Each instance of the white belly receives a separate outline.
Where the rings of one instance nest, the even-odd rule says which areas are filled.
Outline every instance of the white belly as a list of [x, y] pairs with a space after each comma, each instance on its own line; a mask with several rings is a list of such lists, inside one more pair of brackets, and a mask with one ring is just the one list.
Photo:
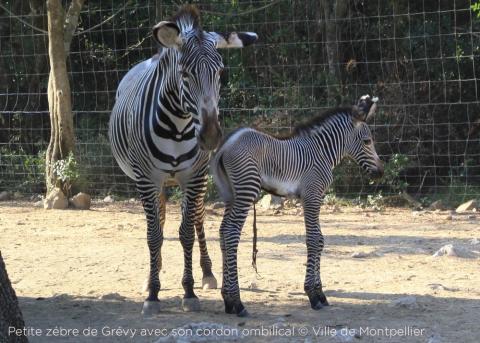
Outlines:
[[282, 196], [293, 196], [297, 195], [299, 187], [299, 182], [294, 180], [278, 180], [278, 179], [266, 176], [262, 176], [262, 187], [266, 190], [275, 194]]

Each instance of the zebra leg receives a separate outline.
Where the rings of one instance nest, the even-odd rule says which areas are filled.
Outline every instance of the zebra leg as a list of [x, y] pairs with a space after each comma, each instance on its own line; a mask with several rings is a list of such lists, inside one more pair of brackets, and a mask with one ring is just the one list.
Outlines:
[[310, 198], [304, 199], [304, 206], [306, 233], [307, 257], [307, 263], [304, 289], [310, 301], [312, 309], [318, 310], [328, 305], [328, 302], [324, 293], [323, 293], [320, 274], [320, 258], [324, 245], [324, 239], [320, 227], [319, 221], [320, 199], [316, 199], [315, 195]]
[[143, 305], [142, 313], [145, 315], [151, 315], [160, 312], [160, 303], [158, 298], [158, 294], [160, 289], [159, 270], [161, 263], [160, 253], [163, 242], [163, 227], [160, 225], [158, 195], [158, 187], [147, 181], [137, 181], [137, 188], [140, 194], [147, 220], [147, 242], [150, 253], [150, 271], [148, 283], [148, 290], [149, 294]]
[[[159, 200], [158, 204], [159, 208], [159, 221], [160, 227], [163, 231], [165, 225], [166, 217], [166, 195], [164, 190], [160, 192], [158, 196]], [[159, 272], [161, 271], [162, 267], [162, 263], [161, 246], [159, 247], [158, 260], [158, 268]], [[145, 292], [147, 292], [149, 288], [149, 281], [150, 277], [148, 275], [144, 283], [143, 290]]]
[[[223, 298], [225, 298], [225, 291], [228, 283], [227, 278], [228, 280], [228, 275], [226, 259], [226, 252], [224, 232], [226, 227], [228, 227], [228, 223], [231, 209], [229, 204], [225, 204], [224, 214], [219, 232], [219, 236], [220, 244], [222, 255], [222, 284], [221, 293]], [[232, 305], [225, 300], [224, 299], [225, 308], [225, 312], [229, 314], [234, 313], [234, 309]]]
[[238, 280], [237, 258], [238, 246], [240, 240], [241, 232], [248, 214], [250, 208], [260, 191], [260, 187], [256, 188], [253, 194], [251, 188], [249, 189], [250, 184], [242, 186], [240, 185], [237, 187], [248, 191], [244, 193], [236, 192], [237, 201], [233, 204], [232, 208], [227, 211], [221, 226], [220, 231], [223, 259], [224, 264], [223, 271], [223, 276], [222, 295], [224, 300], [226, 313], [235, 313], [240, 317], [248, 316], [248, 312], [245, 308], [241, 301]]
[[179, 231], [179, 236], [184, 252], [184, 272], [182, 280], [182, 285], [185, 292], [182, 302], [182, 307], [184, 311], [200, 311], [200, 304], [198, 298], [195, 294], [193, 289], [194, 283], [192, 268], [192, 253], [195, 237], [194, 227], [196, 215], [196, 202], [198, 194], [203, 195], [202, 189], [204, 188], [202, 180], [197, 178], [198, 179], [192, 179], [184, 190], [184, 194], [182, 204], [182, 220]]
[[204, 194], [200, 194], [197, 198], [196, 205], [195, 223], [195, 227], [199, 245], [200, 255], [200, 264], [203, 273], [202, 284], [203, 289], [217, 289], [217, 281], [212, 272], [212, 263], [208, 253], [204, 229], [205, 208], [204, 203]]

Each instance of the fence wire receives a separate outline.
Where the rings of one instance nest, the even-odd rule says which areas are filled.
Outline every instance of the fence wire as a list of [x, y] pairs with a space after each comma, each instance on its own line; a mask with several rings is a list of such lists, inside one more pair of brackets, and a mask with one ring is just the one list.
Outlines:
[[[372, 185], [352, 163], [345, 163], [337, 169], [331, 192], [345, 197], [381, 192], [391, 194], [406, 191], [419, 197], [447, 197], [453, 200], [480, 196], [480, 115], [479, 94], [480, 56], [480, 6], [473, 0], [330, 1], [318, 0], [244, 0], [233, 1], [219, 0], [195, 2], [201, 10], [204, 29], [226, 32], [236, 30], [257, 32], [260, 38], [254, 46], [245, 49], [222, 51], [226, 71], [222, 77], [221, 104], [221, 122], [226, 131], [242, 126], [255, 126], [273, 133], [287, 133], [298, 123], [327, 108], [353, 104], [363, 93], [380, 96], [379, 110], [372, 125], [379, 153], [388, 166], [388, 175], [380, 184]], [[135, 195], [134, 185], [120, 170], [113, 159], [107, 137], [108, 122], [119, 81], [133, 65], [152, 56], [157, 51], [150, 30], [156, 22], [169, 17], [179, 7], [176, 1], [148, 0], [93, 1], [89, 0], [81, 13], [79, 27], [73, 39], [68, 57], [77, 147], [76, 153], [82, 175], [78, 186], [96, 195], [115, 194], [131, 197]], [[44, 1], [3, 1], [0, 10], [0, 191], [4, 190], [32, 194], [44, 192], [43, 155], [48, 143], [50, 125], [47, 100], [48, 60], [47, 22]]]

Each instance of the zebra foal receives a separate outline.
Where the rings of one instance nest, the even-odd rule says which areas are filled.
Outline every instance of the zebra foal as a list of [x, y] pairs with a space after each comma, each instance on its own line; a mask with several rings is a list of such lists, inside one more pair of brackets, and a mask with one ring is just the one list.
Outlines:
[[158, 295], [160, 288], [159, 271], [162, 265], [161, 250], [163, 241], [164, 205], [159, 209], [159, 195], [162, 191], [163, 184], [168, 175], [173, 176], [181, 187], [184, 195], [182, 202], [182, 220], [179, 231], [179, 238], [184, 252], [184, 269], [182, 284], [185, 292], [182, 304], [184, 311], [199, 310], [199, 302], [193, 288], [194, 282], [192, 270], [192, 251], [196, 230], [200, 249], [200, 262], [203, 273], [203, 283], [205, 287], [216, 288], [216, 281], [211, 270], [211, 262], [207, 249], [203, 225], [205, 213], [203, 200], [206, 190], [208, 165], [211, 151], [217, 147], [222, 135], [218, 120], [218, 108], [220, 84], [220, 75], [224, 66], [218, 48], [239, 48], [254, 43], [258, 36], [254, 33], [243, 32], [221, 33], [204, 31], [200, 24], [199, 12], [195, 6], [186, 5], [169, 21], [162, 21], [153, 28], [152, 34], [159, 47], [158, 53], [153, 57], [134, 66], [124, 77], [118, 86], [116, 98], [109, 125], [109, 136], [114, 157], [125, 174], [134, 180], [143, 205], [147, 221], [147, 239], [150, 255], [150, 270], [148, 280], [148, 296], [144, 303], [142, 312], [147, 315], [154, 314], [160, 310]]
[[373, 142], [371, 132], [366, 122], [375, 112], [377, 99], [366, 95], [361, 98], [356, 106], [349, 108], [339, 108], [323, 113], [309, 122], [298, 126], [289, 138], [277, 138], [250, 128], [242, 128], [231, 133], [220, 147], [211, 163], [211, 168], [218, 188], [226, 204], [224, 216], [220, 229], [220, 240], [223, 257], [223, 276], [222, 293], [226, 312], [244, 316], [248, 314], [240, 298], [237, 270], [237, 249], [242, 229], [250, 208], [262, 190], [281, 196], [292, 196], [300, 198], [303, 204], [306, 231], [307, 263], [304, 289], [310, 301], [311, 307], [316, 310], [329, 304], [323, 291], [320, 275], [320, 257], [324, 244], [324, 239], [320, 229], [319, 212], [323, 196], [333, 179], [332, 169], [345, 157], [349, 156], [373, 177], [381, 177], [383, 173], [383, 165], [376, 152]]

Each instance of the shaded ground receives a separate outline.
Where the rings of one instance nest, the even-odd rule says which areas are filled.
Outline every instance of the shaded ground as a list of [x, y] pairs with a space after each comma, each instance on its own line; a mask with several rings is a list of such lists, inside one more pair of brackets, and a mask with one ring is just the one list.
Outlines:
[[[178, 206], [168, 205], [163, 254], [162, 286], [161, 297], [163, 312], [155, 318], [145, 319], [140, 313], [144, 295], [141, 291], [147, 268], [148, 255], [143, 211], [138, 203], [118, 203], [107, 206], [98, 204], [90, 211], [49, 211], [33, 208], [27, 203], [0, 203], [0, 245], [10, 277], [17, 292], [28, 328], [42, 329], [41, 336], [30, 337], [31, 342], [120, 342], [124, 341], [153, 342], [172, 329], [191, 323], [207, 322], [227, 324], [250, 337], [237, 337], [237, 341], [360, 342], [479, 342], [480, 292], [480, 258], [464, 259], [453, 257], [432, 258], [432, 254], [443, 245], [453, 243], [478, 251], [480, 246], [471, 244], [471, 238], [480, 238], [480, 216], [454, 216], [453, 221], [448, 220], [446, 212], [413, 214], [410, 210], [389, 209], [383, 212], [365, 212], [359, 209], [343, 208], [340, 214], [327, 209], [322, 211], [321, 220], [326, 246], [321, 265], [324, 288], [332, 306], [316, 312], [310, 309], [303, 289], [306, 255], [303, 218], [293, 209], [274, 216], [271, 210], [259, 214], [258, 221], [259, 232], [258, 277], [251, 267], [251, 216], [246, 225], [240, 246], [239, 273], [243, 300], [251, 315], [246, 320], [225, 314], [219, 290], [196, 290], [204, 309], [199, 313], [185, 313], [181, 310], [183, 255], [177, 236], [180, 215]], [[223, 210], [208, 210], [205, 231], [217, 279], [221, 280], [221, 255], [217, 234]], [[393, 306], [392, 301], [407, 295], [417, 296], [414, 306]], [[410, 332], [408, 336], [387, 337], [388, 333], [377, 329], [400, 329], [406, 327]], [[198, 251], [195, 247], [194, 271], [198, 286], [201, 282]], [[356, 329], [361, 337], [341, 336], [346, 327]], [[354, 252], [377, 253], [368, 258], [351, 258]], [[52, 337], [55, 327], [80, 331], [56, 332], [63, 337]], [[137, 330], [131, 340], [132, 332], [110, 331], [119, 328]], [[142, 329], [166, 329], [156, 333], [139, 331]], [[92, 329], [98, 329], [97, 337], [86, 336]], [[284, 337], [295, 328], [296, 338]], [[420, 335], [414, 336], [413, 329], [422, 330]], [[112, 292], [121, 295], [107, 299]], [[219, 341], [235, 338], [226, 336]]]

